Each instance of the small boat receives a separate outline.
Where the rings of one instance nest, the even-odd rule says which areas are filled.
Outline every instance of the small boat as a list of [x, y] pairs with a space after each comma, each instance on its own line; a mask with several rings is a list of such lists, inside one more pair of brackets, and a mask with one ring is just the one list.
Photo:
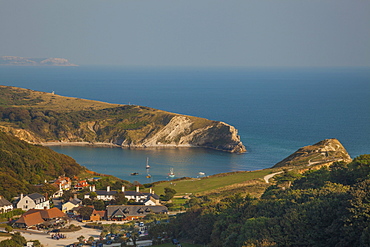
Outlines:
[[175, 175], [173, 171], [173, 168], [170, 168], [170, 173], [167, 175], [172, 178], [176, 176]]
[[146, 178], [151, 178], [151, 175], [149, 174], [147, 174]]
[[198, 173], [200, 176], [204, 176], [206, 174], [204, 172], [200, 172]]
[[130, 174], [133, 176], [138, 175], [140, 174], [136, 172], [135, 172]]
[[150, 169], [149, 160], [148, 156], [147, 158], [146, 167], [146, 169]]

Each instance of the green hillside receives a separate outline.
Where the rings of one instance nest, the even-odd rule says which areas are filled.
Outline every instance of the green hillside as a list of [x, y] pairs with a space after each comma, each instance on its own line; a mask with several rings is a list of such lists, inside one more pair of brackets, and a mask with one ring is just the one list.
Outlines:
[[119, 105], [90, 100], [60, 96], [52, 93], [48, 93], [19, 88], [0, 85], [0, 127], [3, 131], [11, 133], [24, 140], [34, 143], [59, 142], [70, 143], [78, 142], [107, 144], [130, 148], [174, 146], [188, 146], [204, 147], [229, 152], [242, 153], [246, 151], [235, 128], [225, 123], [202, 118], [171, 113], [147, 107], [132, 105]]
[[75, 160], [65, 155], [57, 153], [46, 147], [32, 145], [18, 139], [17, 138], [3, 132], [0, 132], [0, 194], [9, 199], [19, 193], [25, 193], [32, 192], [32, 185], [42, 183], [46, 180], [54, 179], [61, 175], [72, 177], [86, 171], [86, 169], [75, 162]]
[[163, 232], [172, 237], [185, 241], [191, 239], [192, 243], [215, 247], [233, 247], [302, 246], [355, 246], [364, 247], [370, 244], [370, 155], [363, 155], [356, 158], [351, 163], [335, 162], [329, 167], [325, 166], [317, 170], [308, 170], [302, 174], [289, 170], [274, 177], [276, 183], [269, 186], [260, 198], [247, 195], [230, 193], [228, 197], [218, 200], [213, 200], [208, 197], [200, 197], [188, 204], [192, 206], [186, 213], [178, 215], [167, 224], [161, 224], [151, 228], [149, 233], [154, 238], [162, 236]]

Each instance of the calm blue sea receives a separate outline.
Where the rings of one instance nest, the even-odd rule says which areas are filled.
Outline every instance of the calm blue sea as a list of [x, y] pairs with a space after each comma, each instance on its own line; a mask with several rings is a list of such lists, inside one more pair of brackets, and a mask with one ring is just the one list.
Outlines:
[[[352, 157], [370, 152], [370, 68], [183, 68], [155, 68], [87, 67], [0, 67], [0, 84], [48, 92], [55, 91], [56, 94], [102, 101], [113, 103], [141, 105], [178, 113], [227, 122], [237, 128], [248, 153], [240, 155], [224, 153], [205, 149], [182, 149], [128, 150], [116, 148], [66, 147], [52, 147], [55, 151], [69, 155], [79, 163], [94, 171], [113, 175], [130, 181], [149, 182], [168, 179], [167, 174], [172, 167], [177, 177], [187, 176], [196, 177], [201, 171], [208, 175], [223, 172], [269, 168], [303, 146], [310, 145], [327, 138], [338, 138]], [[145, 165], [149, 156], [151, 178], [146, 178]], [[129, 176], [133, 172], [138, 172], [139, 176]]]

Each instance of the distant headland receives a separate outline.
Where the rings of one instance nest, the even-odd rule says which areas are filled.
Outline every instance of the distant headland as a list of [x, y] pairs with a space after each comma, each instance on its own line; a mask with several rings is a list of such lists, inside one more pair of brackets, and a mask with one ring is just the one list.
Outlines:
[[78, 65], [70, 63], [67, 59], [61, 58], [30, 58], [14, 56], [1, 56], [0, 59], [0, 67], [1, 65], [12, 66], [78, 66]]

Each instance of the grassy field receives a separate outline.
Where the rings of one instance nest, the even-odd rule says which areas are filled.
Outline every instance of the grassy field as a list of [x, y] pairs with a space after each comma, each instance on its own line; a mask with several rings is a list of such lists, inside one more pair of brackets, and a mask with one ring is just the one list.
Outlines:
[[158, 183], [154, 185], [155, 193], [159, 195], [164, 193], [164, 188], [168, 187], [175, 189], [177, 193], [176, 196], [193, 195], [204, 195], [212, 193], [220, 189], [224, 190], [229, 188], [231, 191], [233, 188], [240, 187], [237, 185], [250, 185], [252, 181], [256, 183], [261, 182], [264, 176], [273, 172], [269, 169], [265, 169], [265, 170], [238, 172], [219, 174], [203, 178], [188, 178], [180, 180], [175, 180]]
[[[96, 110], [116, 107], [120, 105], [96, 101], [76, 98], [59, 96], [59, 95], [51, 93], [40, 92], [21, 88], [9, 87], [0, 85], [2, 101], [0, 101], [0, 106], [3, 102], [5, 106], [32, 107], [36, 109], [43, 110], [53, 110], [59, 112], [71, 111], [90, 110]], [[17, 99], [17, 94], [19, 96]]]

